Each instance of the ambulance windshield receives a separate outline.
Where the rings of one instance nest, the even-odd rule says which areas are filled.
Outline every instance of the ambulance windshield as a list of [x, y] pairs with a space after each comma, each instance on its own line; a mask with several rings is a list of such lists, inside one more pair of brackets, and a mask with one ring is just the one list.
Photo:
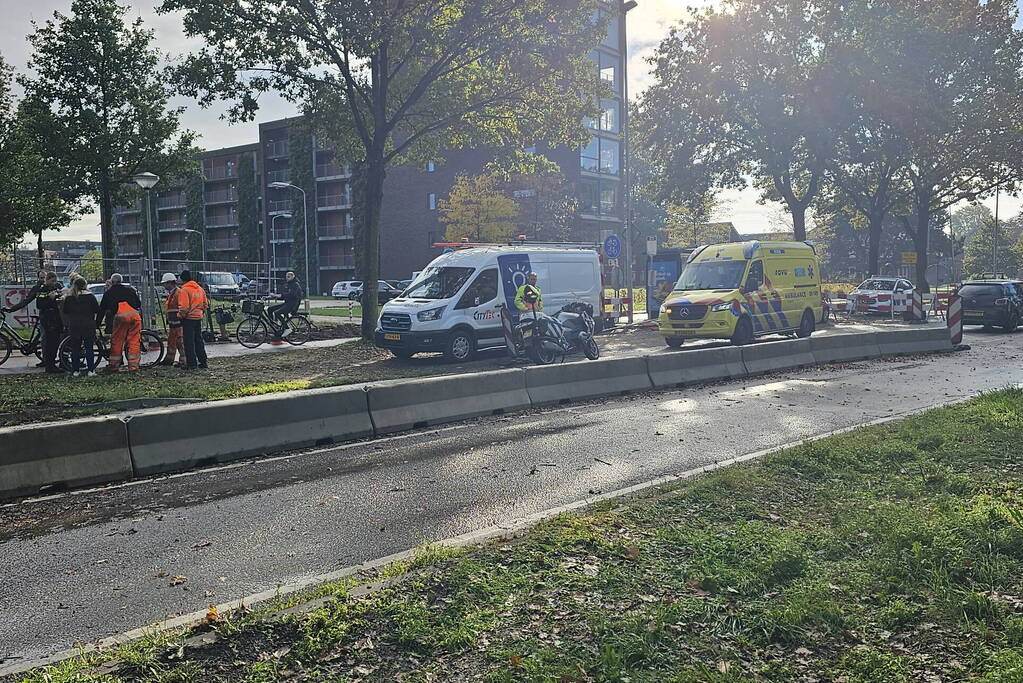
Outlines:
[[733, 290], [739, 288], [747, 264], [746, 260], [723, 260], [688, 263], [685, 267], [675, 287], [675, 291], [710, 290]]

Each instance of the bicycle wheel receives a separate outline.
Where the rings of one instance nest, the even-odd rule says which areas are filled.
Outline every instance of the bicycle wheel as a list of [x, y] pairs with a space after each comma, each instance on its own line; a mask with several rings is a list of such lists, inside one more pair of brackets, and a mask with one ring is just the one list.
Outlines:
[[239, 324], [236, 332], [237, 340], [243, 347], [250, 348], [256, 348], [266, 342], [267, 336], [267, 328], [264, 322], [258, 318], [254, 317], [249, 317], [242, 320]]
[[141, 352], [140, 367], [153, 367], [159, 364], [163, 360], [165, 348], [163, 343], [159, 336], [154, 332], [150, 330], [143, 330], [141, 337]]
[[[58, 347], [58, 357], [59, 366], [66, 372], [72, 372], [73, 367], [70, 341], [70, 337], [65, 336], [61, 341]], [[105, 350], [99, 337], [97, 337], [95, 342], [94, 357], [97, 367], [105, 356]], [[87, 367], [83, 358], [80, 369], [84, 371]]]
[[298, 315], [290, 318], [287, 325], [292, 332], [285, 336], [284, 340], [290, 344], [298, 346], [303, 344], [310, 340], [312, 326], [309, 320], [304, 316]]
[[10, 340], [6, 336], [0, 335], [0, 365], [2, 365], [10, 356], [12, 352], [12, 346]]

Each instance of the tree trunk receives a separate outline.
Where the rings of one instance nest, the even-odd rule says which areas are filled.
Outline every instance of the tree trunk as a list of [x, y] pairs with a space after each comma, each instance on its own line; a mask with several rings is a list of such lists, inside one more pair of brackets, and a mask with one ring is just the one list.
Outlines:
[[363, 265], [362, 279], [363, 283], [362, 310], [362, 337], [367, 340], [373, 340], [379, 312], [378, 299], [378, 284], [380, 272], [380, 222], [384, 183], [386, 175], [385, 165], [381, 154], [374, 159], [367, 160], [366, 167], [365, 182], [363, 188], [364, 233], [363, 246], [365, 252], [362, 259]]
[[922, 197], [918, 195], [916, 210], [916, 229], [913, 237], [917, 255], [916, 274], [916, 290], [927, 294], [930, 290], [926, 275], [928, 264], [929, 240], [930, 194], [926, 193]]
[[44, 255], [43, 242], [42, 229], [37, 234], [37, 246], [38, 268], [40, 270], [44, 270]]
[[884, 213], [876, 213], [868, 217], [869, 222], [868, 227], [868, 272], [865, 277], [870, 277], [880, 273], [879, 266], [879, 259], [880, 243], [883, 231]]
[[798, 242], [806, 241], [806, 218], [805, 220], [806, 207], [800, 202], [790, 202], [789, 208], [792, 215], [794, 240]]

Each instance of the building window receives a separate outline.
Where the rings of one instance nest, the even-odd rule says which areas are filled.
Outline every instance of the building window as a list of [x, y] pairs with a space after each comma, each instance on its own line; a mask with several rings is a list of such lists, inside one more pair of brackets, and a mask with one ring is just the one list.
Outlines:
[[434, 161], [428, 161], [426, 167], [426, 172], [431, 173], [435, 172], [436, 168], [435, 163]]
[[580, 164], [583, 171], [613, 175], [617, 175], [620, 170], [620, 145], [618, 141], [593, 136], [588, 144], [581, 149], [580, 156]]
[[428, 193], [428, 210], [437, 210], [437, 197], [435, 193]]
[[598, 126], [599, 130], [616, 134], [620, 132], [619, 110], [620, 106], [618, 100], [612, 99], [601, 99], [601, 113]]
[[618, 187], [617, 181], [607, 179], [581, 178], [579, 188], [580, 213], [595, 216], [616, 216]]
[[[604, 38], [601, 42], [602, 45], [612, 49], [618, 50], [620, 46], [619, 42], [620, 16], [618, 12], [601, 9], [597, 12], [600, 22], [608, 22], [607, 27], [607, 32]], [[610, 20], [607, 19], [610, 14], [611, 16]]]
[[614, 93], [619, 93], [619, 79], [618, 74], [619, 60], [617, 57], [603, 53], [598, 53], [598, 61], [599, 75], [601, 80], [608, 83]]

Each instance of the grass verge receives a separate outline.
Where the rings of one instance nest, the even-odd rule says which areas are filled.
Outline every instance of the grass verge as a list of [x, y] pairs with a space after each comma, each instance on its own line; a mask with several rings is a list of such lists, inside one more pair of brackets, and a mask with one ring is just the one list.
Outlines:
[[1023, 469], [1018, 454], [1023, 434], [1023, 391], [1006, 389], [961, 405], [803, 445], [742, 466], [735, 466], [626, 503], [608, 503], [543, 524], [519, 541], [455, 553], [428, 553], [389, 574], [407, 571], [405, 582], [359, 598], [348, 595], [351, 583], [320, 588], [319, 594], [338, 597], [308, 612], [274, 617], [268, 612], [217, 625], [221, 638], [213, 644], [182, 648], [180, 640], [148, 641], [24, 676], [24, 682], [98, 680], [88, 669], [101, 660], [122, 662], [115, 675], [131, 680], [188, 681], [363, 680], [630, 681], [1019, 681], [1023, 678]]
[[316, 316], [324, 316], [348, 318], [351, 316], [356, 321], [361, 320], [361, 306], [355, 305], [350, 312], [347, 306], [341, 307], [315, 308], [311, 309], [310, 314]]

